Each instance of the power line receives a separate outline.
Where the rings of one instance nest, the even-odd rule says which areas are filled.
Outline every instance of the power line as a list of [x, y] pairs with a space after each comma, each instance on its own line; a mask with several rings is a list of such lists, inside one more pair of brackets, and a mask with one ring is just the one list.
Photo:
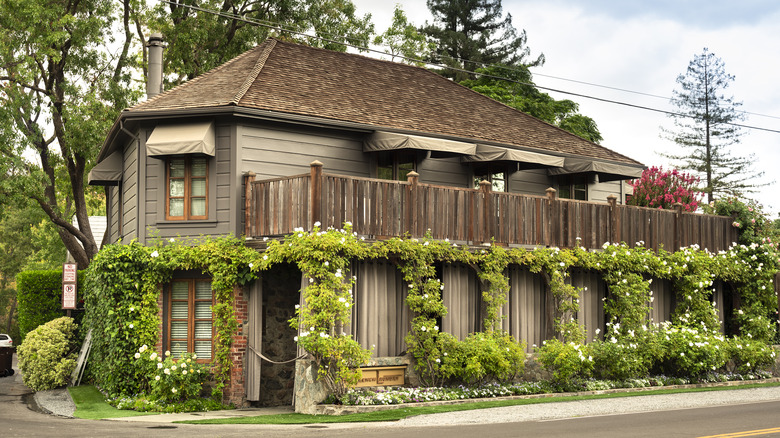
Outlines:
[[[334, 35], [343, 39], [343, 41], [308, 34], [304, 32], [285, 28], [278, 23], [268, 21], [251, 19], [235, 14], [207, 9], [197, 6], [178, 3], [172, 0], [159, 0], [160, 2], [169, 4], [178, 7], [184, 7], [189, 9], [272, 29], [281, 32], [285, 32], [309, 38], [353, 48], [363, 52], [369, 52], [402, 59], [418, 64], [448, 69], [454, 71], [461, 72], [533, 87], [544, 90], [628, 107], [643, 110], [660, 113], [677, 117], [694, 118], [688, 115], [651, 107], [587, 95], [538, 85], [531, 82], [523, 82], [499, 76], [446, 65], [400, 55], [387, 53], [383, 51], [346, 42], [347, 37], [343, 35]], [[539, 74], [539, 75], [557, 79], [621, 91], [661, 98], [663, 97], [655, 95], [568, 79]], [[780, 133], [780, 130], [771, 129], [748, 125], [727, 122], [723, 124], [744, 128], [776, 133]], [[468, 62], [486, 67], [490, 65], [479, 62], [459, 59], [463, 63]], [[519, 70], [506, 66], [496, 66], [513, 72]], [[779, 118], [778, 117], [755, 114], [766, 117]]]

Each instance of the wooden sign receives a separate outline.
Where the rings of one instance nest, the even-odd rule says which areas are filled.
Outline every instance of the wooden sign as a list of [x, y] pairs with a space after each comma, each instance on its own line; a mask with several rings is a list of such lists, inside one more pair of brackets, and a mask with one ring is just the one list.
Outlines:
[[355, 387], [389, 386], [400, 386], [405, 384], [405, 374], [406, 366], [392, 366], [390, 367], [377, 367], [361, 368], [362, 376]]
[[62, 309], [77, 309], [77, 285], [68, 283], [69, 284], [63, 284], [62, 303]]

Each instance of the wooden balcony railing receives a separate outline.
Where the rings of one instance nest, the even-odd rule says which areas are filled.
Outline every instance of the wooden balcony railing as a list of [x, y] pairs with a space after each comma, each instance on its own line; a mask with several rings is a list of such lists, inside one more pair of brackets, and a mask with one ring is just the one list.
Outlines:
[[315, 222], [320, 222], [323, 229], [330, 227], [341, 228], [348, 220], [358, 234], [380, 239], [408, 234], [415, 237], [424, 236], [429, 229], [434, 238], [476, 244], [490, 242], [493, 237], [498, 244], [513, 245], [572, 247], [580, 240], [580, 245], [586, 248], [600, 248], [604, 242], [625, 242], [631, 245], [642, 240], [648, 248], [672, 250], [696, 244], [711, 251], [726, 249], [738, 239], [730, 217], [684, 213], [682, 209], [664, 210], [618, 205], [613, 195], [604, 203], [557, 199], [554, 189], [548, 189], [547, 196], [533, 196], [491, 191], [491, 184], [483, 183], [479, 189], [471, 189], [420, 184], [416, 173], [410, 173], [406, 182], [373, 179], [326, 174], [322, 172], [322, 164], [315, 161], [307, 174], [254, 182], [254, 174], [245, 176], [246, 190], [245, 235], [252, 238], [290, 234], [297, 226], [310, 231]]

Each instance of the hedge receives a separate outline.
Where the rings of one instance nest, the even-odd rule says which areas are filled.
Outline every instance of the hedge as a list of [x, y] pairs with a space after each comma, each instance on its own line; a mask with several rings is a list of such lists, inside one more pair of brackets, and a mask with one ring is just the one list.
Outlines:
[[[29, 332], [41, 325], [58, 318], [67, 315], [67, 311], [62, 309], [62, 270], [41, 270], [37, 271], [25, 271], [17, 274], [17, 300], [18, 304], [17, 315], [20, 337], [16, 344], [21, 344]], [[83, 310], [72, 311], [72, 316], [76, 323], [80, 325], [83, 314]], [[78, 271], [78, 284], [83, 286], [85, 278], [83, 271]]]

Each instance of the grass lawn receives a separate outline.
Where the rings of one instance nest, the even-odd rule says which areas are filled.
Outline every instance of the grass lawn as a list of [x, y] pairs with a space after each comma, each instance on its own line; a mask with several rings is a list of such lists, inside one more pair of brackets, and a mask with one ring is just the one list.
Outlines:
[[411, 416], [498, 407], [585, 400], [641, 396], [649, 395], [715, 391], [743, 389], [765, 387], [780, 386], [780, 383], [760, 383], [735, 386], [676, 389], [658, 389], [658, 390], [575, 396], [557, 396], [542, 398], [484, 401], [451, 405], [442, 405], [419, 407], [403, 407], [396, 409], [375, 412], [343, 415], [339, 416], [295, 414], [261, 415], [262, 416], [180, 421], [176, 423], [199, 424], [301, 424], [395, 421]]
[[150, 415], [150, 413], [127, 410], [119, 410], [108, 404], [105, 400], [104, 396], [94, 386], [88, 385], [84, 385], [76, 387], [67, 387], [76, 406], [75, 417], [85, 419], [98, 419]]

